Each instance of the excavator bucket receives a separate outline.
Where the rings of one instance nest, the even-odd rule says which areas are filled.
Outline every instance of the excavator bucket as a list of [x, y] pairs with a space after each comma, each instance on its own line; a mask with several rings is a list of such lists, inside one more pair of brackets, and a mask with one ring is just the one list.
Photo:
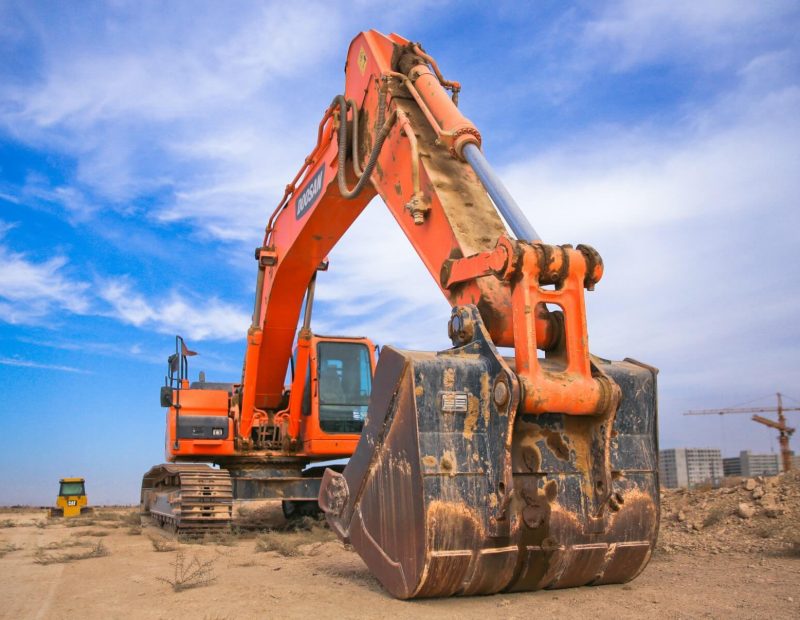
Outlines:
[[656, 370], [632, 360], [614, 362], [593, 358], [594, 365], [622, 389], [617, 411], [598, 416], [536, 415], [517, 414], [521, 391], [510, 361], [500, 356], [490, 340], [476, 309], [472, 307], [476, 328], [472, 342], [440, 353], [403, 351], [385, 346], [376, 370], [367, 421], [355, 453], [343, 473], [325, 470], [319, 501], [333, 530], [356, 550], [385, 588], [398, 598], [470, 595], [627, 582], [643, 570], [655, 544], [659, 520], [656, 417]]

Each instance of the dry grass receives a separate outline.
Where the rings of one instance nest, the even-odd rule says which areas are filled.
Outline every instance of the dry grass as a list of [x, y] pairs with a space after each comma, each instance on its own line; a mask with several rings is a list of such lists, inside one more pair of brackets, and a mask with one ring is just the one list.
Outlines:
[[337, 539], [335, 535], [323, 520], [312, 517], [303, 517], [299, 519], [292, 519], [281, 528], [265, 532], [256, 539], [256, 551], [273, 551], [285, 557], [290, 557], [307, 554], [312, 554], [309, 549], [303, 551], [299, 548], [308, 545], [314, 545], [315, 548], [326, 542]]
[[58, 563], [69, 563], [75, 561], [92, 558], [103, 557], [109, 555], [107, 548], [103, 545], [102, 541], [98, 541], [96, 544], [87, 549], [79, 551], [74, 551], [58, 554], [48, 553], [42, 548], [37, 549], [34, 555], [34, 563], [42, 565], [46, 565]]
[[87, 546], [87, 544], [92, 544], [78, 539], [73, 538], [59, 541], [54, 541], [42, 546], [37, 548], [37, 550], [57, 550], [74, 547], [83, 546]]
[[12, 528], [17, 526], [17, 524], [14, 520], [10, 519], [5, 519], [1, 521], [0, 522], [0, 528]]
[[123, 524], [132, 527], [141, 526], [141, 515], [138, 509], [128, 512], [124, 513], [120, 520]]
[[[335, 539], [333, 532], [325, 527], [320, 526], [318, 522], [314, 521], [315, 525], [308, 530], [296, 531], [281, 531], [275, 530], [263, 533], [257, 538], [255, 549], [259, 552], [275, 552], [284, 557], [293, 557], [303, 555], [313, 555], [315, 549], [324, 543]], [[305, 551], [300, 548], [305, 546], [311, 546]]]
[[188, 534], [184, 534], [179, 537], [180, 543], [199, 545], [218, 545], [231, 547], [236, 545], [237, 542], [242, 534], [241, 530], [225, 530], [217, 532], [206, 532], [201, 536]]
[[209, 585], [214, 582], [216, 578], [213, 573], [213, 566], [214, 560], [201, 561], [195, 555], [188, 563], [182, 550], [178, 550], [175, 559], [172, 564], [173, 568], [173, 574], [172, 578], [167, 578], [159, 577], [157, 579], [170, 585], [175, 592], [179, 592], [185, 590]]
[[13, 514], [22, 513], [26, 513], [38, 510], [38, 508], [34, 506], [27, 506], [16, 505], [12, 506], [8, 506], [0, 507], [0, 514], [12, 513]]
[[90, 530], [92, 531], [82, 532], [76, 535], [80, 536], [101, 537], [109, 536], [109, 532], [102, 530]]
[[292, 557], [300, 555], [298, 547], [305, 543], [298, 534], [290, 534], [274, 531], [263, 533], [257, 540], [255, 546], [256, 552], [276, 552], [280, 555], [286, 557]]
[[267, 505], [261, 505], [252, 507], [245, 506], [239, 507], [235, 520], [237, 527], [246, 530], [267, 529], [276, 522], [276, 511], [274, 507]]
[[0, 543], [0, 559], [9, 553], [22, 549], [23, 547], [14, 543], [8, 543], [2, 542], [4, 543]]
[[106, 527], [122, 527], [127, 526], [129, 527], [141, 525], [141, 517], [138, 508], [119, 511], [98, 511], [93, 517], [98, 521], [102, 521]]
[[139, 524], [135, 526], [131, 526], [127, 531], [128, 535], [141, 535], [142, 533], [142, 528]]
[[56, 519], [60, 521], [63, 520], [65, 526], [70, 528], [79, 527], [85, 527], [99, 525], [98, 521], [93, 517], [79, 516], [74, 518], [64, 519], [62, 516]]
[[154, 550], [157, 552], [169, 552], [174, 551], [178, 548], [178, 544], [176, 541], [157, 536], [149, 536], [150, 540]]

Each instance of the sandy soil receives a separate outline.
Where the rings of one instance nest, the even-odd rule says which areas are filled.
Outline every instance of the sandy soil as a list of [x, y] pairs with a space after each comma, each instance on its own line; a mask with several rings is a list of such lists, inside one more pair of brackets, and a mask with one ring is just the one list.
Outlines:
[[[0, 510], [0, 618], [303, 618], [353, 618], [376, 617], [409, 618], [530, 618], [533, 614], [563, 618], [800, 618], [800, 555], [776, 537], [774, 546], [721, 546], [713, 528], [735, 529], [741, 520], [742, 532], [762, 532], [749, 520], [731, 514], [732, 524], [717, 523], [696, 529], [685, 516], [692, 506], [714, 511], [713, 492], [692, 503], [692, 496], [669, 494], [665, 499], [665, 525], [657, 553], [644, 573], [631, 584], [444, 600], [396, 601], [384, 592], [355, 553], [344, 548], [328, 531], [319, 528], [303, 533], [243, 534], [201, 544], [166, 542], [167, 551], [157, 552], [150, 538], [161, 540], [162, 533], [154, 527], [138, 528], [134, 509], [104, 509], [86, 520], [50, 521], [41, 510]], [[182, 556], [186, 568], [205, 567], [197, 587], [176, 592], [168, 582], [175, 579], [175, 565]], [[94, 551], [93, 557], [59, 563], [67, 554], [86, 555]], [[720, 501], [732, 502], [733, 494], [719, 492]], [[278, 551], [260, 551], [277, 546], [291, 558]]]

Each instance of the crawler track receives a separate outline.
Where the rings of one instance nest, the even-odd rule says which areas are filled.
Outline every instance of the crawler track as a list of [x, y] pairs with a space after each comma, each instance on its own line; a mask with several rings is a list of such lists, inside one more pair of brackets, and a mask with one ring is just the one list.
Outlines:
[[162, 464], [152, 468], [143, 478], [141, 501], [142, 514], [150, 517], [152, 521], [177, 533], [200, 534], [210, 531], [227, 530], [231, 525], [233, 500], [231, 479], [227, 471], [213, 468], [203, 464]]

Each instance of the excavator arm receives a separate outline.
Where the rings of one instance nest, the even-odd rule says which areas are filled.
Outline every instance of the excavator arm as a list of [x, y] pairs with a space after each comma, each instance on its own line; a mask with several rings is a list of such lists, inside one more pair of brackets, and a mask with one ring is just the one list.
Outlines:
[[[317, 143], [269, 220], [263, 245], [255, 251], [259, 264], [256, 300], [245, 363], [239, 436], [247, 438], [258, 413], [277, 409], [282, 403], [283, 385], [306, 288], [328, 253], [378, 192], [452, 306], [475, 304], [495, 345], [512, 347], [518, 342], [520, 369], [535, 366], [536, 348], [554, 351], [564, 330], [558, 319], [546, 310], [546, 302], [570, 307], [570, 341], [579, 349], [572, 355], [570, 371], [589, 377], [582, 298], [583, 282], [592, 287], [602, 273], [602, 260], [591, 248], [579, 246], [580, 251], [537, 244], [535, 248], [512, 239], [475, 170], [489, 170], [478, 149], [481, 134], [460, 112], [443, 87], [453, 85], [442, 78], [433, 60], [418, 46], [394, 34], [388, 38], [374, 31], [362, 33], [352, 42], [347, 56], [345, 96], [335, 98], [320, 122]], [[543, 284], [553, 284], [571, 269], [574, 275], [570, 292], [532, 295], [520, 287], [517, 301], [512, 300], [512, 280], [539, 278]], [[575, 413], [593, 411], [600, 399], [611, 400], [610, 385], [588, 381], [586, 401]], [[518, 210], [506, 217], [521, 224], [522, 241], [537, 241], [536, 234]], [[517, 209], [507, 192], [497, 203]], [[483, 177], [488, 187], [492, 186], [493, 177]]]
[[[319, 126], [317, 142], [270, 219], [258, 250], [257, 293], [238, 402], [237, 443], [246, 451], [253, 429], [285, 413], [289, 449], [298, 441], [301, 383], [295, 380], [287, 409], [283, 386], [303, 301], [330, 251], [375, 194], [379, 194], [453, 308], [447, 328], [454, 348], [432, 354], [384, 347], [376, 369], [367, 419], [355, 453], [343, 473], [326, 470], [318, 500], [335, 532], [352, 544], [390, 593], [402, 598], [482, 593], [628, 581], [644, 568], [652, 551], [658, 527], [656, 369], [634, 361], [610, 362], [589, 354], [583, 290], [592, 290], [604, 272], [600, 255], [589, 246], [544, 245], [481, 154], [481, 134], [457, 107], [459, 84], [445, 80], [433, 59], [417, 44], [370, 30], [353, 39], [345, 67], [345, 94], [334, 98]], [[298, 368], [302, 368], [312, 333], [305, 324], [297, 336]], [[513, 347], [513, 359], [501, 356], [498, 347]]]

